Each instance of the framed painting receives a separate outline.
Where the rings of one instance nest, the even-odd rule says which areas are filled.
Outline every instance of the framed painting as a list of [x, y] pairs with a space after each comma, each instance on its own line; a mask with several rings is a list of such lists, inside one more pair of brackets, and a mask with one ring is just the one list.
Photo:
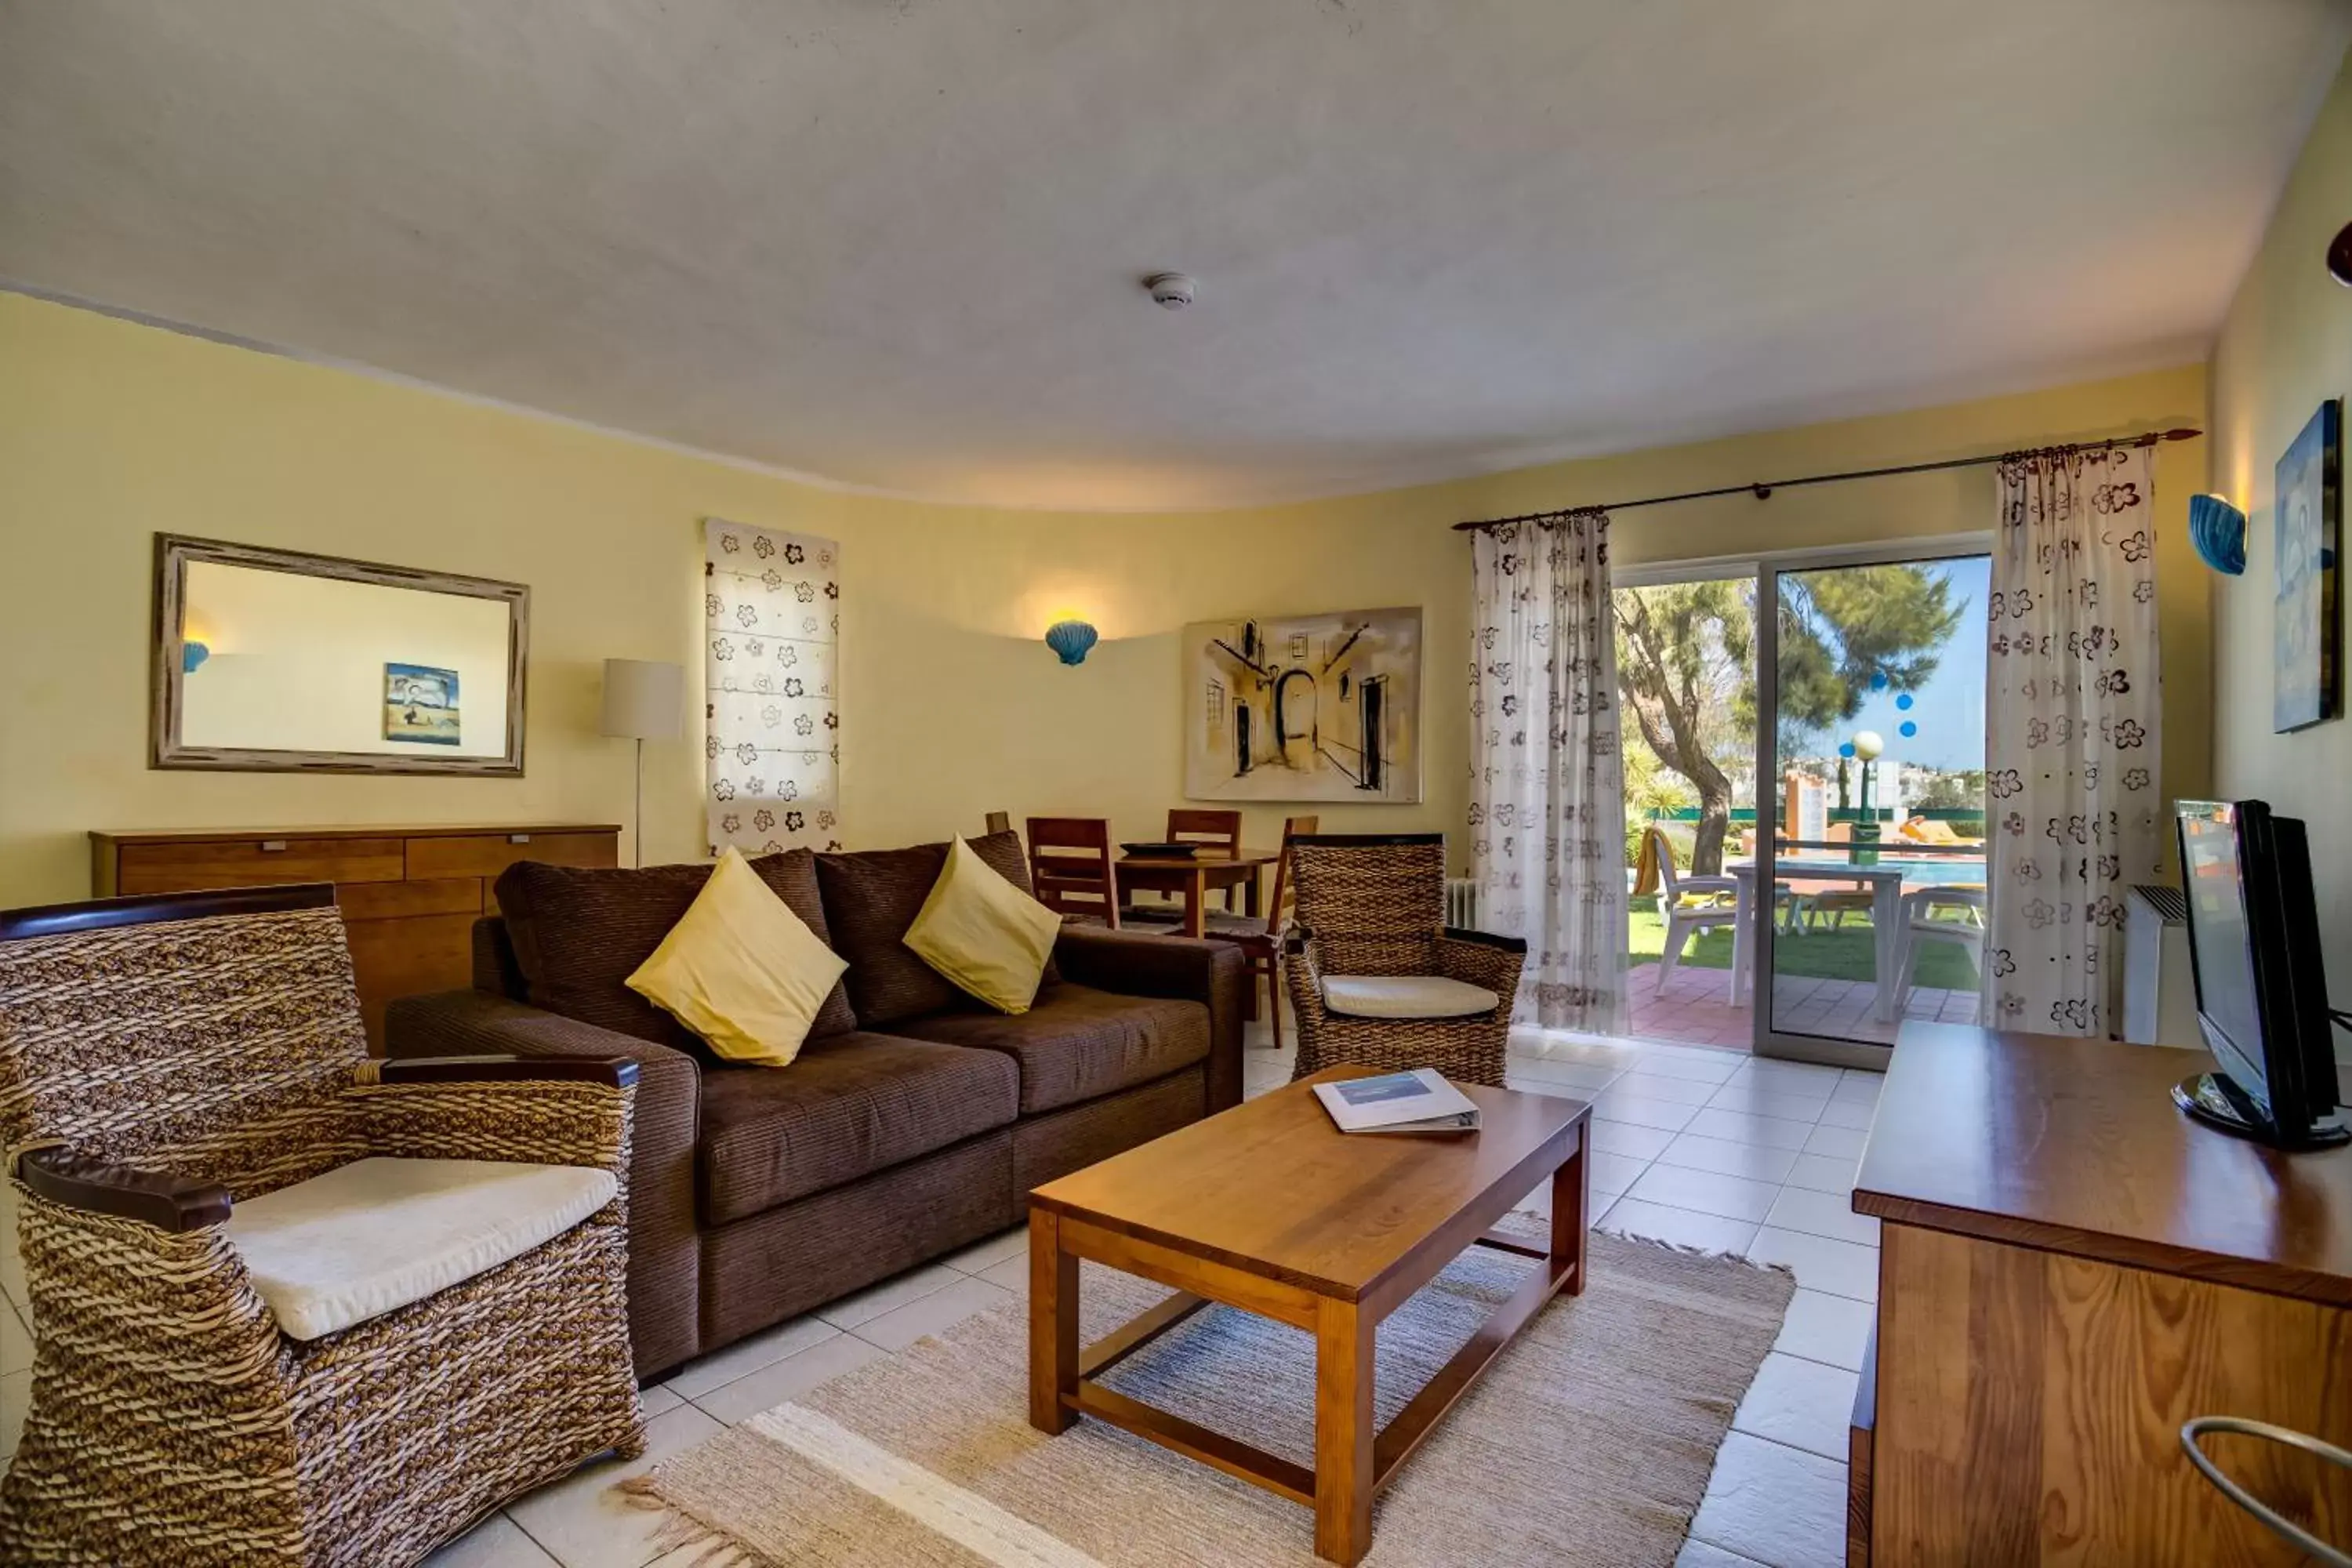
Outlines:
[[2341, 522], [2341, 402], [2326, 400], [2281, 459], [2276, 468], [2273, 506], [2275, 592], [2273, 732], [2288, 733], [2335, 716], [2339, 681], [2338, 560]]
[[1185, 628], [1182, 658], [1186, 677], [1186, 797], [1215, 801], [1416, 803], [1422, 798], [1422, 613], [1419, 606], [1196, 623]]
[[462, 738], [458, 672], [453, 669], [388, 662], [383, 666], [384, 680], [383, 738], [388, 741], [456, 747]]

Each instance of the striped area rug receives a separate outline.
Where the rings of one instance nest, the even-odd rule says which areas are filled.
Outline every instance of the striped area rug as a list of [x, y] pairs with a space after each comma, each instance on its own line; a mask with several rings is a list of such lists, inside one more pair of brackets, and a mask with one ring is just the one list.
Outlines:
[[[711, 1562], [798, 1568], [1305, 1568], [1315, 1563], [1311, 1511], [1094, 1421], [1049, 1439], [1025, 1422], [1025, 1303], [1013, 1303], [845, 1375], [677, 1457], [635, 1485], [643, 1501], [672, 1510], [675, 1539], [705, 1542]], [[1622, 1568], [1673, 1564], [1735, 1409], [1776, 1336], [1794, 1287], [1787, 1272], [1598, 1234], [1591, 1237], [1592, 1284], [1581, 1299], [1556, 1299], [1454, 1410], [1376, 1504], [1370, 1568], [1580, 1564]], [[1305, 1332], [1228, 1309], [1211, 1308], [1113, 1370], [1110, 1386], [1305, 1464], [1312, 1463], [1314, 1343]], [[1385, 1423], [1512, 1289], [1529, 1264], [1475, 1248], [1381, 1325], [1376, 1403]], [[1160, 1299], [1160, 1288], [1086, 1265], [1081, 1289], [1089, 1340]]]

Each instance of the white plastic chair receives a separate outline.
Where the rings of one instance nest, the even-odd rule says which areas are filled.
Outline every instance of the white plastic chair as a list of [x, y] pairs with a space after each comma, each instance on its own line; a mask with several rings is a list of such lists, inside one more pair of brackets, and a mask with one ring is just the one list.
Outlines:
[[[1715, 927], [1733, 924], [1737, 919], [1738, 879], [1727, 874], [1683, 878], [1676, 870], [1672, 844], [1659, 829], [1648, 829], [1654, 837], [1660, 884], [1660, 908], [1666, 927], [1655, 988], [1660, 994], [1679, 962], [1689, 939]], [[1685, 906], [1686, 897], [1708, 900]]]
[[[1923, 942], [1948, 942], [1963, 950], [1975, 966], [1980, 980], [1976, 1021], [1982, 1024], [1984, 1008], [1981, 984], [1985, 956], [1985, 891], [1982, 888], [1937, 886], [1917, 889], [1903, 896], [1904, 916], [1900, 935], [1902, 950], [1896, 1003], [1898, 1016], [1906, 1012]], [[1961, 920], [1943, 920], [1929, 918], [1936, 909], [1961, 910]]]

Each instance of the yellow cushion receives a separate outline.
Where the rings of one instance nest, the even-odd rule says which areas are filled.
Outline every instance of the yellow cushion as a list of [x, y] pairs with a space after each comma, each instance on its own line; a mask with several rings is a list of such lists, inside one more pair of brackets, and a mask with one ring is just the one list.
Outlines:
[[1002, 1012], [1015, 1015], [1028, 1011], [1061, 926], [1060, 917], [992, 869], [960, 837], [952, 843], [944, 868], [903, 941], [925, 963], [961, 989]]
[[780, 1067], [791, 1064], [846, 963], [785, 905], [737, 850], [730, 847], [689, 909], [653, 953], [626, 981], [627, 985], [668, 1012], [730, 1061]]

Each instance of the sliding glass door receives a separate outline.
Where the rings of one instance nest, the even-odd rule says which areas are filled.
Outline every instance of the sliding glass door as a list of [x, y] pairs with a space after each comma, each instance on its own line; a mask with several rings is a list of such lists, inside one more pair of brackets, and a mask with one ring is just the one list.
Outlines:
[[1620, 574], [1614, 589], [1626, 823], [1628, 1028], [1636, 1037], [1706, 1046], [1746, 1047], [1753, 1033], [1749, 1003], [1732, 975], [1738, 906], [1731, 868], [1756, 852], [1757, 677], [1754, 617], [1758, 567], [1751, 562]]
[[1990, 557], [1964, 545], [1938, 550], [1814, 555], [1765, 561], [1757, 575], [1758, 776], [1766, 784], [1754, 857], [1737, 871], [1744, 921], [1734, 981], [1754, 1007], [1752, 1043], [1759, 1053], [1873, 1066], [1905, 1018], [1976, 1019], [1986, 930], [1985, 663]]

